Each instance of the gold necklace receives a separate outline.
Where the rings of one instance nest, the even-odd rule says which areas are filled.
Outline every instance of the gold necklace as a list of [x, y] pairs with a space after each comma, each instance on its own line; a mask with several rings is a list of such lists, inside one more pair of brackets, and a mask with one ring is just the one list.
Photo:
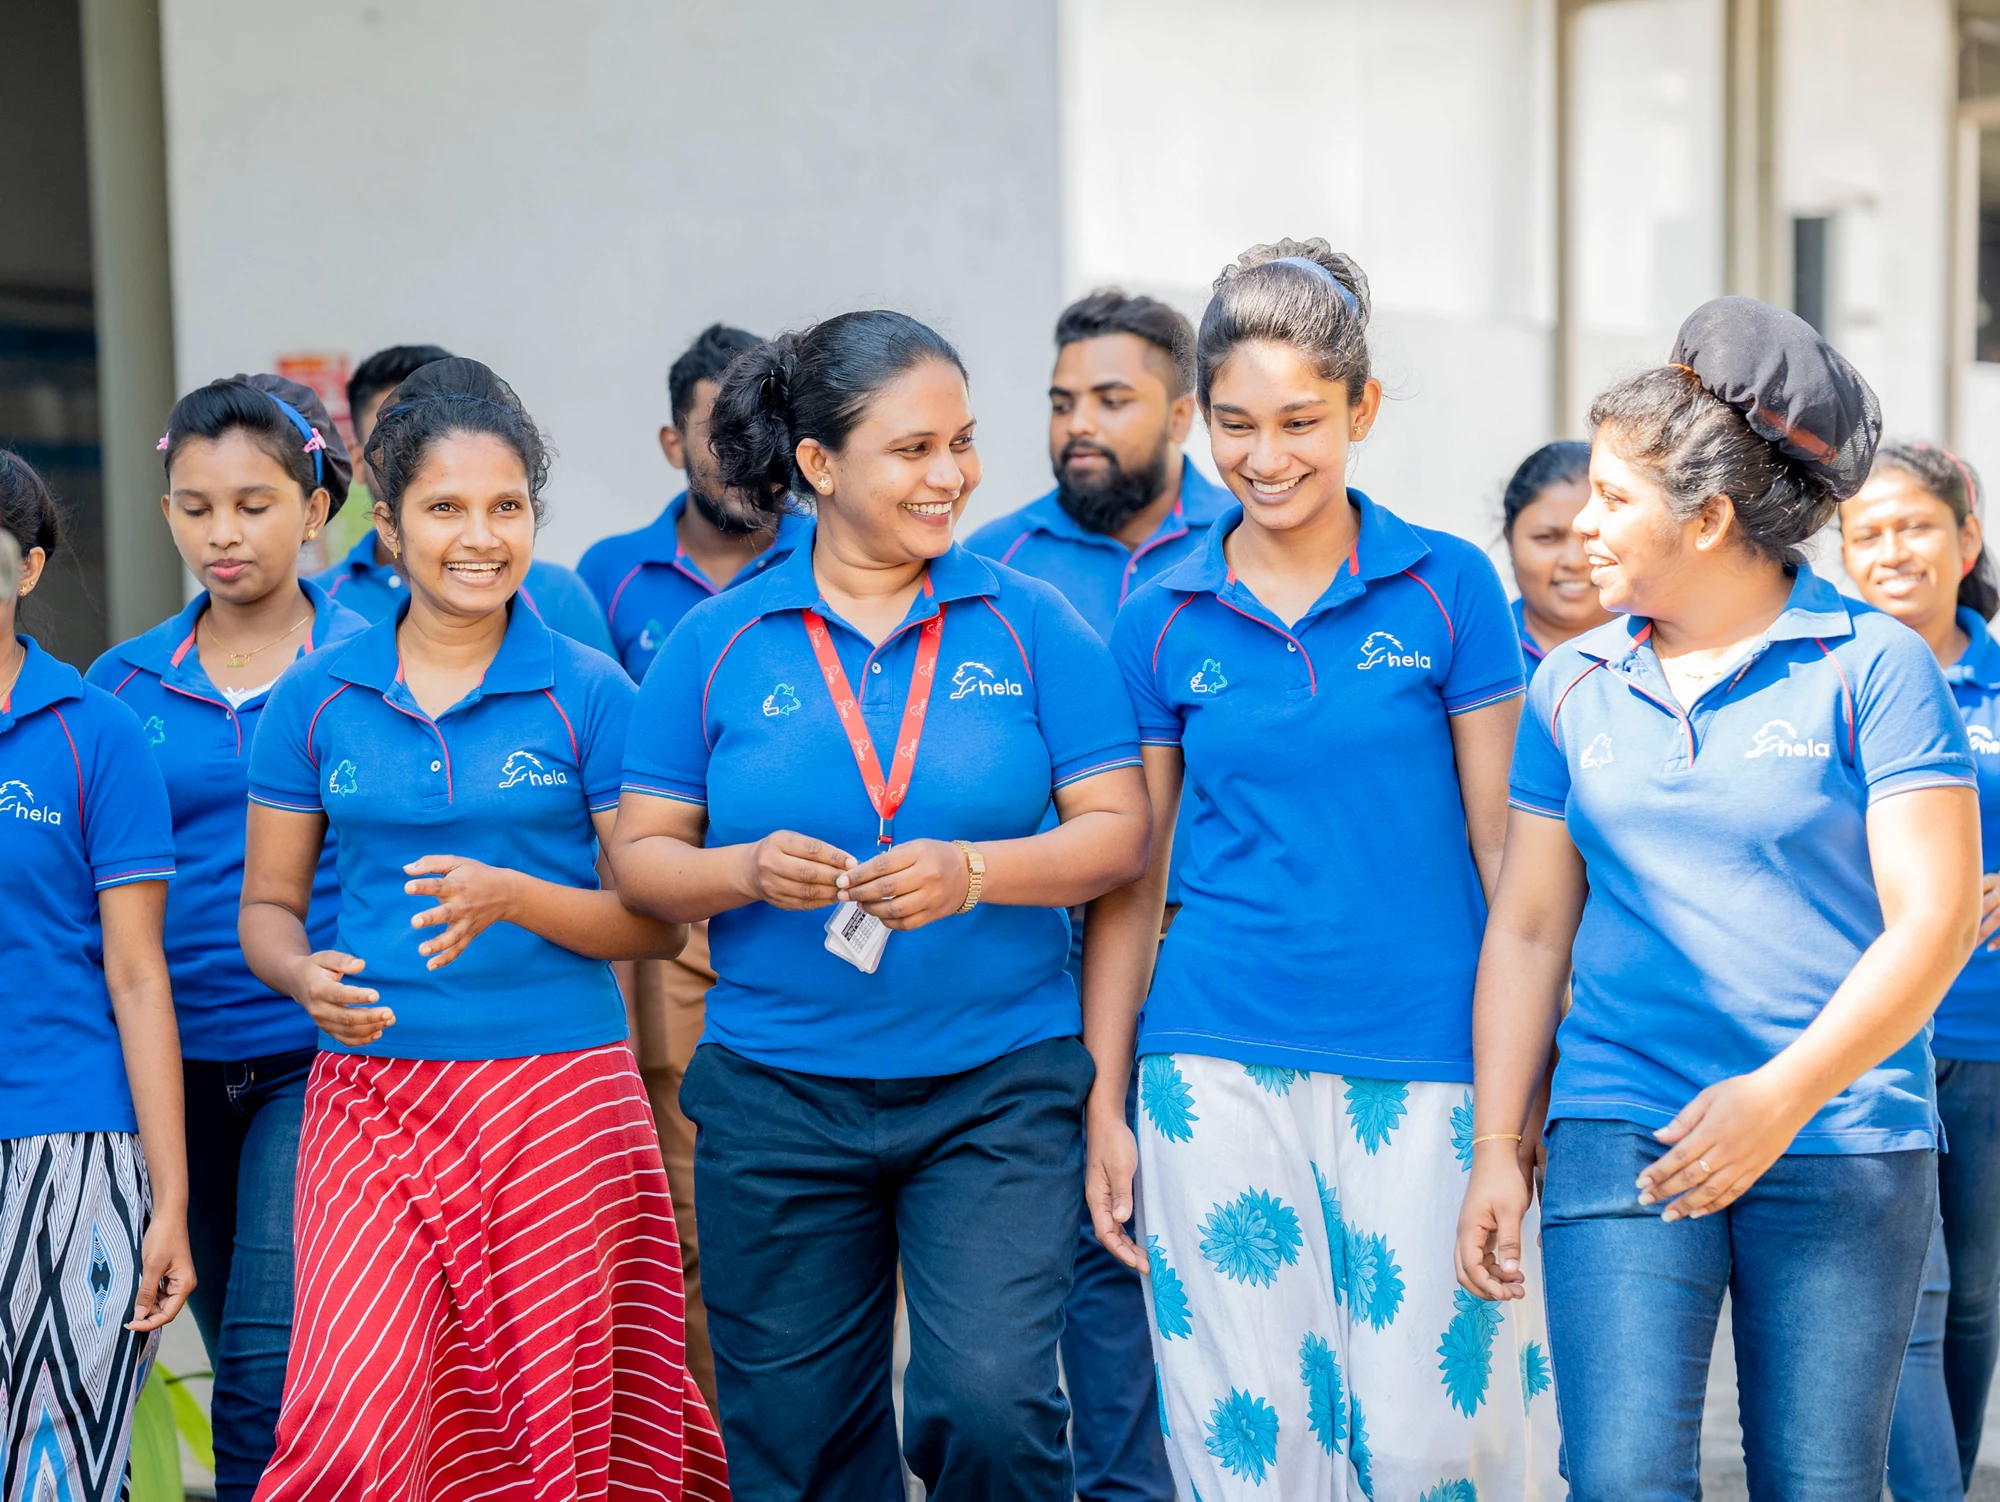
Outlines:
[[204, 614], [203, 623], [208, 625], [208, 637], [225, 655], [228, 668], [238, 669], [248, 666], [254, 657], [284, 641], [314, 618], [310, 611], [280, 634], [260, 646], [245, 652], [235, 652], [219, 640], [208, 615]]

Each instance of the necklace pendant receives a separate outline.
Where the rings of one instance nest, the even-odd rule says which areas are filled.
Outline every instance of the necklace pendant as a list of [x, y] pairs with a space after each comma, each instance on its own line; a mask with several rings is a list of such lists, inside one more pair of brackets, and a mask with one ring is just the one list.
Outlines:
[[232, 668], [242, 668], [248, 666], [251, 659], [252, 654], [236, 653], [229, 653], [227, 658], [228, 666]]

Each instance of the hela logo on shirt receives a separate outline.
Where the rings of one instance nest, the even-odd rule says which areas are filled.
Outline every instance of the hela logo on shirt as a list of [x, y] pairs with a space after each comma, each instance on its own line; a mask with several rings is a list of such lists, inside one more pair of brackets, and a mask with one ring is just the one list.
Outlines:
[[660, 622], [649, 618], [644, 625], [637, 639], [637, 645], [644, 651], [657, 652], [664, 643], [665, 631]]
[[800, 701], [791, 685], [779, 682], [770, 695], [766, 696], [762, 704], [762, 713], [768, 717], [781, 717], [790, 715], [801, 707]]
[[559, 770], [552, 772], [547, 771], [537, 757], [525, 750], [518, 750], [506, 759], [502, 769], [503, 777], [498, 787], [505, 789], [523, 785], [538, 787], [550, 787], [568, 785], [567, 774]]
[[1614, 760], [1612, 738], [1608, 733], [1599, 733], [1584, 750], [1580, 759], [1581, 766], [1586, 769], [1592, 769], [1611, 764]]
[[1971, 747], [1977, 753], [1991, 755], [2000, 755], [2000, 739], [1996, 739], [1991, 731], [1984, 726], [1975, 723], [1967, 726]]
[[1377, 631], [1369, 635], [1361, 645], [1361, 657], [1357, 665], [1361, 671], [1383, 666], [1429, 669], [1432, 665], [1432, 659], [1425, 655], [1408, 652], [1398, 638], [1387, 632]]
[[60, 810], [44, 809], [39, 807], [31, 790], [24, 782], [18, 780], [0, 781], [0, 815], [10, 814], [16, 819], [55, 826], [62, 824]]
[[1191, 677], [1189, 686], [1192, 693], [1204, 695], [1218, 694], [1227, 687], [1228, 681], [1218, 660], [1206, 658], [1198, 671]]
[[960, 664], [953, 677], [954, 692], [949, 696], [953, 701], [973, 696], [1021, 696], [1024, 692], [1022, 686], [1010, 679], [998, 679], [992, 670], [983, 663], [969, 660]]
[[1755, 732], [1752, 746], [1745, 754], [1747, 760], [1767, 756], [1826, 759], [1831, 756], [1831, 743], [1802, 738], [1790, 723], [1782, 720], [1770, 720]]
[[345, 796], [355, 794], [358, 785], [357, 772], [352, 760], [342, 760], [330, 773], [328, 781], [328, 792], [333, 795]]

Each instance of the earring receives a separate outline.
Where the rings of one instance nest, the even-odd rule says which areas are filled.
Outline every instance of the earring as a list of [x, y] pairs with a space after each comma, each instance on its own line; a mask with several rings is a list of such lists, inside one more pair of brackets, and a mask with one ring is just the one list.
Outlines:
[[830, 480], [822, 478], [815, 482], [817, 487], [821, 492], [826, 492], [830, 490]]
[[305, 534], [305, 541], [311, 541], [316, 539], [319, 529], [315, 527], [308, 530]]

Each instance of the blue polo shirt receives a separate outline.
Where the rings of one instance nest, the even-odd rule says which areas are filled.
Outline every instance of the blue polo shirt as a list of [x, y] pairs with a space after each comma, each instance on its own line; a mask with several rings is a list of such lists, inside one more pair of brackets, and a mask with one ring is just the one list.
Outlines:
[[[2000, 871], [2000, 644], [1977, 612], [1961, 607], [1956, 619], [1971, 641], [1966, 651], [1944, 674], [1968, 731], [1979, 790], [1983, 871]], [[1937, 1058], [2000, 1060], [2000, 955], [1980, 944], [1935, 1013], [1932, 1049]]]
[[1383, 1079], [1471, 1080], [1470, 1001], [1486, 908], [1467, 838], [1449, 719], [1522, 692], [1522, 660], [1499, 577], [1483, 552], [1455, 536], [1410, 525], [1352, 489], [1361, 529], [1353, 555], [1304, 617], [1288, 628], [1238, 581], [1223, 551], [1241, 508], [1215, 523], [1198, 552], [1132, 596], [1114, 627], [1113, 650], [1137, 711], [1142, 743], [1180, 746], [1196, 811], [1187, 823], [1181, 913], [1165, 939], [1139, 1037], [1140, 1053], [1180, 1052]]
[[1515, 597], [1510, 606], [1527, 672], [1531, 676], [1547, 655], [1530, 632], [1526, 620], [1525, 598]]
[[137, 1125], [119, 1035], [106, 981], [98, 891], [127, 883], [168, 880], [174, 875], [173, 832], [167, 793], [139, 722], [130, 711], [24, 636], [26, 659], [11, 691], [0, 702], [0, 869], [5, 869], [5, 918], [0, 920], [0, 997], [4, 997], [8, 1037], [0, 1053], [0, 1140], [67, 1132], [135, 1132]]
[[[166, 783], [173, 814], [177, 872], [168, 889], [165, 943], [184, 1058], [239, 1062], [314, 1046], [318, 1030], [293, 999], [275, 994], [251, 973], [241, 954], [237, 922], [243, 876], [250, 749], [268, 691], [232, 707], [201, 666], [195, 631], [210, 598], [204, 591], [177, 616], [103, 654], [87, 673], [88, 681], [118, 697], [139, 718]], [[334, 841], [329, 840], [322, 856], [307, 926], [314, 949], [332, 948], [338, 904]], [[309, 582], [301, 586], [315, 613], [310, 640], [314, 649], [359, 635], [369, 624]]]
[[[1706, 688], [1686, 711], [1671, 691], [1650, 641], [1651, 621], [1621, 617], [1561, 645], [1534, 678], [1517, 741], [1509, 794], [1516, 809], [1564, 821], [1587, 866], [1589, 894], [1573, 949], [1573, 1003], [1559, 1030], [1560, 1055], [1549, 1118], [1588, 1117], [1661, 1127], [1704, 1087], [1757, 1068], [1802, 1034], [1883, 927], [1867, 849], [1866, 814], [1873, 801], [1920, 788], [1974, 785], [1973, 751], [1933, 654], [1920, 636], [1800, 567], [1786, 607], [1739, 668]], [[1934, 1095], [1926, 1029], [1824, 1106], [1792, 1143], [1793, 1153], [1872, 1153], [1934, 1146]]]
[[[577, 571], [600, 605], [609, 627], [614, 652], [634, 680], [640, 682], [681, 618], [696, 604], [721, 592], [679, 542], [678, 525], [689, 503], [686, 489], [673, 498], [660, 517], [643, 529], [602, 539], [584, 553]], [[741, 569], [725, 588], [743, 584], [790, 554], [803, 534], [810, 532], [810, 518], [796, 513], [783, 516], [770, 546]]]
[[[711, 847], [753, 842], [781, 828], [820, 837], [865, 861], [877, 851], [878, 822], [800, 618], [806, 608], [822, 614], [877, 746], [896, 745], [923, 623], [944, 612], [940, 654], [910, 790], [895, 823], [895, 837], [994, 841], [1036, 834], [1055, 788], [1138, 761], [1131, 711], [1105, 647], [1053, 587], [954, 547], [935, 561], [903, 624], [878, 648], [840, 619], [819, 595], [809, 532], [790, 555], [747, 584], [694, 607], [675, 631], [642, 688], [626, 754], [626, 792], [705, 805]], [[718, 982], [708, 995], [705, 1039], [773, 1067], [847, 1078], [909, 1078], [959, 1073], [1036, 1042], [1080, 1032], [1077, 991], [1063, 967], [1070, 941], [1065, 910], [988, 904], [910, 932], [891, 932], [878, 971], [866, 975], [823, 948], [828, 910], [787, 912], [760, 902], [715, 915], [708, 931]]]
[[417, 704], [403, 680], [396, 634], [403, 612], [293, 665], [273, 692], [252, 747], [249, 797], [272, 808], [325, 814], [338, 841], [339, 916], [335, 947], [368, 962], [354, 983], [374, 988], [399, 1019], [373, 1046], [352, 1049], [321, 1033], [321, 1049], [397, 1058], [490, 1060], [570, 1051], [617, 1041], [627, 1033], [622, 996], [606, 963], [573, 953], [513, 924], [496, 924], [476, 938], [450, 966], [431, 972], [417, 948], [444, 930], [409, 926], [435, 899], [405, 894], [403, 865], [430, 854], [459, 855], [571, 887], [598, 889], [592, 812], [616, 807], [620, 764], [634, 689], [614, 660], [547, 628], [533, 611], [514, 604], [504, 639], [480, 686], [433, 721]]
[[1146, 540], [1131, 550], [1115, 538], [1088, 530], [1063, 510], [1054, 489], [1026, 506], [982, 526], [964, 542], [967, 549], [1054, 584], [1102, 640], [1109, 642], [1117, 613], [1134, 590], [1199, 550], [1209, 528], [1235, 505], [1232, 497], [1183, 455], [1180, 494], [1175, 506]]
[[[607, 654], [613, 650], [597, 601], [574, 570], [535, 558], [529, 565], [518, 593], [551, 629]], [[375, 562], [376, 533], [370, 528], [339, 564], [312, 579], [340, 604], [373, 624], [398, 613], [408, 593], [407, 585], [393, 566]]]

